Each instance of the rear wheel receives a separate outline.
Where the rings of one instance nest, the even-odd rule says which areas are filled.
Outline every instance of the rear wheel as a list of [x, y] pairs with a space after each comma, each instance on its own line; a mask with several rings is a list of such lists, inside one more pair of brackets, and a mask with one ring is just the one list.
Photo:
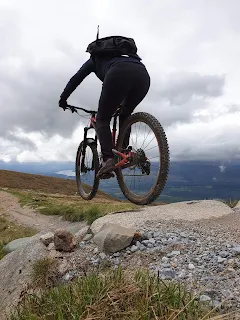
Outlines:
[[[148, 113], [140, 112], [132, 115], [127, 119], [122, 128], [117, 143], [117, 148], [120, 152], [126, 150], [127, 153], [131, 149], [133, 155], [130, 159], [128, 164], [123, 167], [116, 170], [117, 177], [120, 188], [127, 199], [136, 204], [141, 205], [146, 205], [156, 200], [164, 188], [167, 180], [169, 167], [169, 151], [167, 139], [164, 131], [161, 125], [157, 119]], [[125, 149], [128, 144], [128, 150]]]
[[99, 180], [96, 176], [99, 169], [99, 161], [97, 149], [94, 143], [87, 142], [85, 150], [84, 149], [83, 142], [81, 142], [78, 149], [76, 157], [76, 163], [75, 167], [76, 175], [76, 179], [78, 191], [82, 198], [86, 200], [90, 200], [96, 195], [98, 188], [99, 184]]

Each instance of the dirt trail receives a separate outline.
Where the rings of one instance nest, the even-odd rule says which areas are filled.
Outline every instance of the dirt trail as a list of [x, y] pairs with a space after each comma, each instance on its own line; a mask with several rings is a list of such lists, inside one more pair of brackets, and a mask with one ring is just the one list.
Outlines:
[[67, 221], [63, 221], [61, 216], [51, 216], [43, 215], [32, 209], [27, 207], [22, 208], [19, 203], [17, 198], [5, 191], [0, 191], [0, 216], [4, 214], [8, 216], [9, 220], [13, 221], [20, 225], [31, 227], [39, 231], [48, 230], [54, 230], [60, 228], [65, 228], [69, 226], [75, 226], [81, 228], [86, 224], [82, 222], [74, 222], [74, 223]]

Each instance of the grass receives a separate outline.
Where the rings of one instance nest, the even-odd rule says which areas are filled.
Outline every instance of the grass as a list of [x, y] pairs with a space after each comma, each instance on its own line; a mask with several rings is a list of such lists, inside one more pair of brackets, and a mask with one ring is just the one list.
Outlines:
[[36, 287], [41, 288], [47, 288], [52, 286], [56, 277], [55, 272], [56, 260], [49, 258], [45, 257], [34, 262], [33, 266], [32, 267], [32, 271], [31, 278], [32, 276], [32, 281]]
[[61, 195], [47, 194], [29, 191], [15, 190], [9, 190], [9, 192], [18, 198], [21, 206], [28, 206], [38, 211], [43, 214], [48, 215], [61, 215], [66, 220], [74, 222], [86, 220], [89, 225], [98, 218], [111, 212], [132, 210], [137, 208], [137, 206], [133, 204], [126, 202], [115, 201], [104, 199], [96, 199], [93, 204], [83, 200], [78, 196], [71, 196]]
[[237, 204], [239, 201], [240, 200], [234, 199], [226, 199], [221, 201], [226, 204], [231, 208], [234, 208]]
[[7, 254], [4, 250], [4, 246], [11, 241], [16, 239], [19, 238], [31, 236], [35, 234], [36, 232], [34, 229], [28, 228], [18, 225], [13, 222], [8, 221], [8, 219], [4, 216], [0, 216], [0, 259], [1, 259]]
[[43, 291], [41, 295], [37, 294], [26, 295], [11, 316], [10, 320], [53, 320], [58, 319], [65, 320], [77, 319], [81, 320], [100, 319], [110, 319], [115, 320], [120, 319], [145, 320], [156, 319], [163, 320], [186, 319], [190, 320], [203, 319], [209, 319], [217, 313], [205, 304], [194, 299], [191, 293], [187, 292], [184, 287], [177, 283], [161, 281], [157, 276], [152, 276], [148, 273], [144, 271], [138, 271], [131, 277], [120, 269], [108, 271], [105, 275], [91, 274], [85, 277], [76, 279], [73, 282]]

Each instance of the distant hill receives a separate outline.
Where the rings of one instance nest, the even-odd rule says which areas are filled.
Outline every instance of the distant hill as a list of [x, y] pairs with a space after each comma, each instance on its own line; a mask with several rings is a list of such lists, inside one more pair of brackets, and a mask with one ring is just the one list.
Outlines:
[[[220, 161], [172, 161], [170, 164], [170, 169], [167, 183], [158, 201], [169, 202], [173, 202], [197, 199], [227, 199], [240, 199], [240, 160], [236, 161], [226, 161], [224, 162]], [[75, 185], [74, 162], [60, 162], [38, 163], [21, 163], [13, 162], [5, 163], [0, 161], [0, 169], [17, 171], [45, 175], [43, 176], [60, 177], [69, 180], [74, 180], [74, 181], [67, 183], [72, 183], [73, 189], [76, 190]], [[100, 189], [105, 192], [119, 199], [125, 199], [121, 191], [115, 178], [108, 180], [102, 180], [100, 184]], [[148, 188], [147, 183], [143, 187]]]
[[[54, 194], [59, 193], [69, 195], [75, 195], [77, 191], [76, 183], [74, 180], [61, 178], [52, 177], [40, 175], [24, 173], [6, 170], [0, 170], [0, 188], [6, 188], [28, 190], [32, 190], [46, 193], [50, 193]], [[117, 200], [117, 199], [99, 190], [97, 196], [99, 198], [103, 198], [113, 200]]]

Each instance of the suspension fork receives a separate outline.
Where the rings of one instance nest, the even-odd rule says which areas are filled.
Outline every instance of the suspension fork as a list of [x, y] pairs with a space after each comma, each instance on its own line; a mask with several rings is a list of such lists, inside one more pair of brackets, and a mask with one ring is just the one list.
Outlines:
[[112, 132], [112, 138], [113, 148], [117, 147], [116, 146], [116, 140], [117, 124], [117, 120], [118, 114], [114, 115], [113, 127]]
[[83, 150], [82, 154], [83, 154], [81, 163], [80, 172], [83, 172], [85, 157], [86, 152], [87, 138], [87, 133], [88, 129], [86, 126], [84, 129], [84, 133], [83, 146]]

